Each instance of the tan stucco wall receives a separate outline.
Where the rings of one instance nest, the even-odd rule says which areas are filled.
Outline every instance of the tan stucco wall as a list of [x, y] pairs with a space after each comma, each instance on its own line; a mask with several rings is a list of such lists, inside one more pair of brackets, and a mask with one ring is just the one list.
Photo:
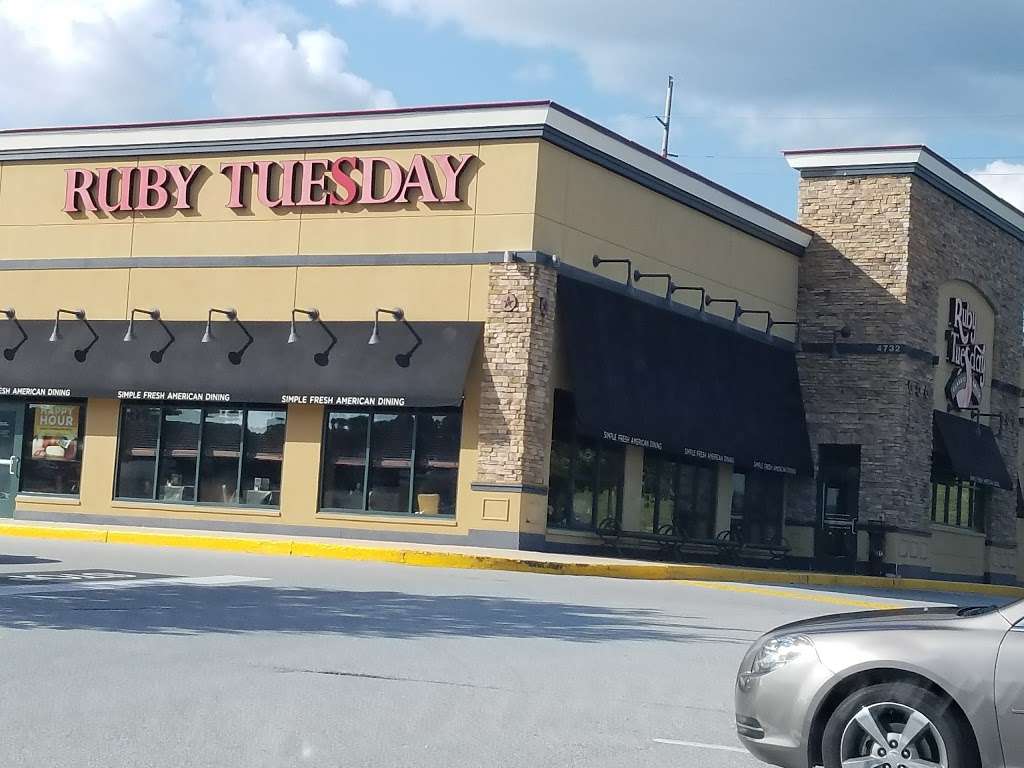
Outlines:
[[[534, 249], [552, 253], [570, 264], [592, 270], [591, 256], [630, 257], [638, 270], [671, 272], [678, 284], [704, 285], [712, 296], [738, 298], [747, 309], [770, 309], [778, 321], [794, 318], [798, 258], [542, 141], [524, 140], [454, 144], [325, 149], [308, 152], [237, 153], [222, 156], [162, 157], [144, 162], [203, 164], [210, 170], [196, 190], [194, 210], [104, 214], [63, 212], [65, 169], [138, 165], [139, 157], [0, 163], [0, 260], [180, 256], [287, 256], [461, 253]], [[410, 319], [485, 321], [488, 310], [488, 267], [484, 265], [244, 267], [235, 267], [126, 267], [95, 269], [0, 269], [0, 304], [12, 304], [22, 319], [51, 319], [57, 307], [84, 307], [90, 319], [126, 319], [132, 307], [159, 307], [167, 320], [203, 320], [210, 306], [236, 306], [240, 319], [288, 321], [291, 308], [317, 306], [326, 320], [369, 320], [377, 306], [402, 306]], [[359, 206], [323, 209], [226, 208], [230, 181], [217, 171], [222, 162], [386, 155], [406, 165], [415, 154], [473, 153], [479, 157], [464, 177], [462, 203]], [[311, 406], [289, 406], [281, 507], [278, 511], [114, 502], [112, 498], [119, 403], [93, 399], [87, 406], [82, 493], [78, 501], [21, 497], [18, 508], [187, 519], [248, 520], [338, 527], [339, 517], [316, 514], [322, 409]], [[462, 534], [472, 529], [544, 532], [547, 508], [543, 496], [473, 492], [482, 361], [476, 359], [466, 386], [457, 521], [386, 519], [376, 515], [342, 516], [354, 527], [410, 531], [429, 527]], [[728, 526], [731, 472], [724, 467], [719, 479], [719, 529]], [[628, 506], [639, 502], [643, 452], [636, 452], [630, 465]], [[692, 304], [694, 295], [679, 293], [677, 299]], [[564, 372], [559, 362], [554, 377], [560, 382]], [[656, 283], [639, 286], [663, 291]]]
[[158, 163], [204, 164], [212, 171], [198, 184], [194, 210], [104, 214], [69, 214], [62, 211], [66, 167], [94, 168], [138, 164], [138, 158], [34, 162], [5, 162], [0, 169], [0, 259], [67, 257], [336, 254], [463, 253], [496, 250], [524, 250], [532, 248], [532, 212], [535, 196], [537, 142], [519, 142], [360, 148], [357, 152], [343, 147], [309, 152], [308, 159], [384, 154], [406, 165], [415, 153], [471, 153], [479, 156], [463, 178], [463, 204], [431, 205], [419, 203], [274, 210], [255, 204], [235, 211], [226, 207], [230, 180], [218, 171], [222, 162], [303, 159], [307, 154], [281, 152], [189, 157], [161, 157]]
[[983, 577], [985, 573], [985, 535], [971, 530], [962, 530], [945, 526], [933, 525], [930, 547], [931, 568], [933, 573], [962, 576]]
[[[645, 272], [670, 272], [678, 285], [704, 286], [712, 297], [737, 298], [745, 309], [769, 309], [776, 320], [794, 320], [796, 306], [798, 257], [748, 235], [550, 144], [540, 143], [534, 248], [556, 255], [574, 266], [592, 270], [592, 257], [596, 254], [605, 258], [631, 258], [635, 268]], [[665, 280], [650, 280], [639, 283], [638, 288], [664, 294]], [[609, 265], [601, 274], [624, 279], [623, 265]], [[678, 292], [675, 299], [696, 306], [698, 293]], [[731, 316], [731, 305], [713, 305], [710, 309]], [[764, 316], [743, 319], [763, 329]]]

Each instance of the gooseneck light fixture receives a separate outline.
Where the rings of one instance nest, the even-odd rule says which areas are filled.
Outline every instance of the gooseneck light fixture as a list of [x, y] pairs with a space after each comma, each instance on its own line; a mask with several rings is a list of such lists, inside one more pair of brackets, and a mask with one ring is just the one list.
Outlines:
[[88, 344], [75, 350], [73, 355], [78, 362], [85, 362], [89, 352], [99, 339], [99, 337], [92, 325], [88, 321], [85, 310], [81, 308], [71, 310], [62, 308], [58, 308], [56, 313], [54, 326], [51, 334], [49, 338], [49, 343], [55, 343], [63, 338], [60, 328], [60, 319], [62, 315], [69, 315], [82, 322], [90, 332], [92, 338]]
[[328, 346], [323, 350], [314, 354], [313, 359], [316, 364], [323, 367], [328, 365], [330, 352], [337, 343], [337, 337], [322, 320], [319, 310], [315, 308], [305, 309], [293, 307], [291, 314], [290, 329], [287, 344], [295, 344], [299, 338], [295, 323], [296, 314], [303, 314], [311, 321], [317, 324], [327, 336], [329, 340]]
[[134, 319], [137, 314], [145, 315], [159, 324], [167, 336], [167, 340], [163, 346], [157, 349], [151, 351], [149, 357], [155, 363], [159, 364], [162, 360], [165, 353], [176, 339], [173, 333], [162, 319], [159, 308], [144, 309], [140, 308], [133, 308], [130, 314], [128, 326], [122, 342], [129, 343], [136, 341], [136, 335], [134, 329]]
[[794, 329], [794, 340], [795, 342], [799, 340], [799, 323], [796, 321], [777, 321], [769, 317], [769, 320], [767, 326], [766, 331], [770, 336], [772, 333], [774, 328], [778, 326], [792, 326]]
[[237, 350], [230, 351], [227, 356], [230, 363], [236, 366], [240, 364], [246, 351], [254, 343], [254, 338], [238, 317], [237, 310], [233, 307], [225, 309], [213, 308], [208, 309], [208, 318], [204, 333], [201, 339], [201, 343], [208, 343], [214, 340], [212, 325], [212, 318], [214, 314], [222, 315], [232, 322], [242, 331], [246, 338], [244, 344]]
[[769, 333], [772, 326], [771, 312], [768, 310], [748, 310], [738, 306], [736, 315], [738, 319], [745, 315], [762, 315], [766, 317], [766, 325], [764, 331], [767, 335]]
[[669, 273], [645, 273], [638, 270], [633, 270], [633, 281], [637, 283], [644, 279], [653, 279], [658, 278], [667, 280], [665, 299], [670, 300], [673, 293], [677, 287], [674, 283]]
[[389, 309], [383, 308], [376, 308], [370, 339], [366, 342], [370, 345], [375, 345], [379, 343], [379, 318], [381, 314], [390, 314], [395, 321], [403, 321], [405, 318], [404, 310], [400, 308]]
[[998, 419], [999, 426], [997, 434], [1002, 436], [1003, 426], [1003, 421], [1004, 417], [1002, 413], [992, 412], [982, 412], [980, 408], [969, 408], [970, 418], [977, 426], [980, 433], [981, 422], [981, 418], [985, 417], [989, 419], [989, 427], [993, 419]]
[[203, 335], [201, 339], [201, 343], [208, 343], [215, 339], [212, 328], [212, 315], [219, 314], [224, 316], [230, 321], [237, 321], [238, 317], [236, 308], [230, 307], [225, 309], [215, 308], [208, 309], [208, 318]]
[[851, 337], [852, 332], [849, 326], [845, 325], [838, 329], [833, 329], [831, 343], [829, 353], [829, 358], [834, 358], [838, 356], [838, 338], [847, 339]]
[[739, 304], [737, 299], [714, 298], [709, 296], [705, 296], [704, 304], [709, 307], [713, 304], [720, 303], [729, 303], [733, 304], [734, 308], [732, 320], [735, 324], [738, 320], [740, 315], [743, 311]]
[[632, 287], [633, 271], [631, 260], [624, 258], [603, 258], [595, 254], [593, 257], [592, 262], [595, 269], [604, 264], [624, 264], [627, 266], [626, 281], [626, 287]]
[[21, 335], [20, 339], [15, 345], [5, 348], [3, 352], [4, 358], [9, 361], [13, 361], [21, 346], [28, 340], [28, 335], [18, 319], [14, 308], [10, 307], [4, 307], [0, 312], [5, 318], [12, 321], [17, 328]]
[[698, 304], [698, 311], [703, 312], [706, 294], [705, 288], [700, 286], [686, 286], [672, 285], [671, 288], [670, 296], [679, 291], [696, 291], [700, 293], [700, 300]]

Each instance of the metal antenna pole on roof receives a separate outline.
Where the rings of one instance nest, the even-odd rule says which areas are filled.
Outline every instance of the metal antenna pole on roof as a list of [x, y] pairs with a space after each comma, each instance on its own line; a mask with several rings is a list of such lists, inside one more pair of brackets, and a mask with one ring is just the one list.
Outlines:
[[678, 156], [669, 152], [669, 145], [674, 84], [674, 78], [670, 74], [668, 77], [664, 114], [663, 117], [654, 116], [662, 126], [663, 130], [663, 138], [661, 152], [663, 158], [670, 158]]

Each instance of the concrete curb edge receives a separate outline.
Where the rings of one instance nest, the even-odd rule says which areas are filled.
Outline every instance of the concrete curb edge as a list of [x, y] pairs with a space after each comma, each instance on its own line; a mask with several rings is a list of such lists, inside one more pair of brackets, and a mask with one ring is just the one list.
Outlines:
[[474, 569], [632, 579], [754, 583], [799, 586], [827, 586], [966, 593], [1024, 599], [1024, 588], [1014, 586], [904, 578], [819, 573], [694, 564], [565, 562], [544, 559], [543, 553], [518, 553], [514, 556], [500, 557], [470, 553], [421, 550], [401, 545], [390, 547], [368, 547], [342, 543], [245, 536], [228, 536], [148, 531], [11, 524], [0, 524], [0, 536], [199, 549], [237, 553], [379, 562], [427, 567]]

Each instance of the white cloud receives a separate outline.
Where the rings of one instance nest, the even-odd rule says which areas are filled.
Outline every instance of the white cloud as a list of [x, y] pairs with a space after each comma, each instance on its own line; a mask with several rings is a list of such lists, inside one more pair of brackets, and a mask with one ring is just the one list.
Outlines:
[[1020, 210], [1024, 211], [1024, 164], [1015, 164], [1000, 160], [991, 162], [981, 169], [974, 170], [969, 172], [975, 179], [986, 186], [993, 192]]
[[180, 97], [181, 78], [189, 76], [193, 63], [175, 30], [180, 29], [183, 19], [179, 3], [156, 0], [92, 0], [88, 4], [71, 0], [0, 0], [0, 47], [4, 52], [6, 74], [0, 81], [0, 121], [8, 125], [20, 125], [119, 118], [130, 119], [171, 110]]
[[350, 71], [346, 42], [327, 28], [310, 24], [305, 18], [285, 5], [249, 0], [0, 0], [0, 47], [4, 52], [6, 74], [0, 81], [0, 125], [9, 126], [135, 120], [225, 114], [334, 110], [394, 105], [394, 95]]
[[274, 111], [293, 112], [342, 109], [354, 107], [389, 107], [395, 104], [393, 94], [346, 70], [348, 47], [345, 41], [324, 28], [304, 28], [302, 19], [283, 6], [250, 5], [236, 0], [207, 0], [204, 5], [208, 13], [194, 25], [200, 40], [204, 42], [209, 59], [204, 78], [209, 88], [212, 101], [219, 109], [234, 114]]
[[389, 11], [437, 25], [456, 24], [470, 37], [539, 50], [558, 49], [578, 58], [597, 87], [611, 94], [640, 95], [656, 108], [662, 100], [665, 75], [676, 75], [676, 110], [722, 129], [747, 145], [768, 149], [815, 144], [925, 140], [930, 132], [956, 126], [976, 130], [1013, 130], [1013, 122], [987, 123], [985, 115], [1019, 112], [1024, 98], [1024, 71], [1020, 67], [1019, 29], [1024, 25], [1024, 4], [1017, 0], [993, 0], [967, 5], [921, 0], [889, 2], [881, 13], [878, 4], [861, 0], [714, 0], [631, 0], [486, 0], [372, 0]]

